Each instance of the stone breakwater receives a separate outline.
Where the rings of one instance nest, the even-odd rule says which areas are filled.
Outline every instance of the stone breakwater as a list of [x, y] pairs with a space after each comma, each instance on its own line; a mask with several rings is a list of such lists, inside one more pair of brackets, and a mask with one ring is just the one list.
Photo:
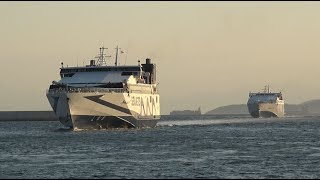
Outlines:
[[58, 120], [53, 111], [0, 111], [0, 121], [56, 121]]

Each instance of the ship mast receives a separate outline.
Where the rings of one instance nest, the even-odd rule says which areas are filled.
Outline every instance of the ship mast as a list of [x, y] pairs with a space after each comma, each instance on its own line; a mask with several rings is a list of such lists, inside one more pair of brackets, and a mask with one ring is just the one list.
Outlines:
[[112, 57], [110, 56], [106, 56], [106, 54], [104, 54], [104, 50], [109, 48], [104, 48], [104, 46], [100, 48], [100, 54], [97, 56], [95, 57], [98, 58], [97, 65], [100, 66], [106, 65], [106, 61], [105, 58], [108, 57]]
[[115, 66], [117, 66], [118, 54], [118, 50], [122, 48], [118, 48], [118, 44], [116, 48], [115, 47], [116, 51], [115, 64]]
[[269, 85], [266, 85], [264, 89], [264, 93], [270, 93], [270, 90]]

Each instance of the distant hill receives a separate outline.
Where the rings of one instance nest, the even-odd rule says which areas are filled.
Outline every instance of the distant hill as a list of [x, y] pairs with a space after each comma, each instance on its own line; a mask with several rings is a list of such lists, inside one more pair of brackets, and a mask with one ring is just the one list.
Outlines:
[[222, 106], [217, 108], [206, 113], [204, 114], [249, 114], [248, 109], [246, 104], [234, 104], [236, 105], [232, 105]]
[[313, 100], [307, 101], [303, 103], [300, 104], [301, 108], [308, 114], [320, 114], [320, 99], [316, 100]]
[[[320, 115], [320, 99], [318, 100], [313, 100], [307, 101], [303, 103], [299, 104], [285, 104], [285, 111], [286, 115]], [[246, 104], [234, 104], [236, 105], [232, 105], [222, 106], [217, 108], [209, 111], [206, 113], [204, 114], [249, 114], [248, 109]]]

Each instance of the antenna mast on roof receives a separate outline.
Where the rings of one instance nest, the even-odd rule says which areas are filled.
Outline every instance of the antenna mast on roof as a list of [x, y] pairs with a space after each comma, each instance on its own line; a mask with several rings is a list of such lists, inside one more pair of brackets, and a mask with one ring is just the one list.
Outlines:
[[106, 65], [106, 57], [112, 57], [110, 56], [106, 56], [106, 54], [104, 54], [104, 50], [109, 48], [104, 48], [104, 46], [100, 48], [100, 54], [94, 58], [98, 58], [97, 65], [100, 66]]
[[122, 48], [118, 48], [118, 44], [116, 48], [115, 47], [116, 51], [115, 64], [116, 67], [118, 63], [118, 61], [117, 63], [118, 57], [118, 50]]
[[264, 93], [270, 93], [270, 90], [269, 85], [266, 85], [264, 89]]

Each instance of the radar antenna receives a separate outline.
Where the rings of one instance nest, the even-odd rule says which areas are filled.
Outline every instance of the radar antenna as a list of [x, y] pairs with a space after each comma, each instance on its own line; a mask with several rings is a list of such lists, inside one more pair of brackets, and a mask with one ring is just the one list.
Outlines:
[[266, 85], [263, 91], [265, 92], [263, 93], [270, 93], [269, 85]]
[[112, 57], [110, 56], [106, 56], [106, 54], [104, 54], [104, 50], [109, 48], [105, 48], [104, 46], [100, 48], [100, 54], [95, 57], [96, 58], [98, 58], [97, 63], [98, 66], [101, 66], [106, 65], [106, 57]]

